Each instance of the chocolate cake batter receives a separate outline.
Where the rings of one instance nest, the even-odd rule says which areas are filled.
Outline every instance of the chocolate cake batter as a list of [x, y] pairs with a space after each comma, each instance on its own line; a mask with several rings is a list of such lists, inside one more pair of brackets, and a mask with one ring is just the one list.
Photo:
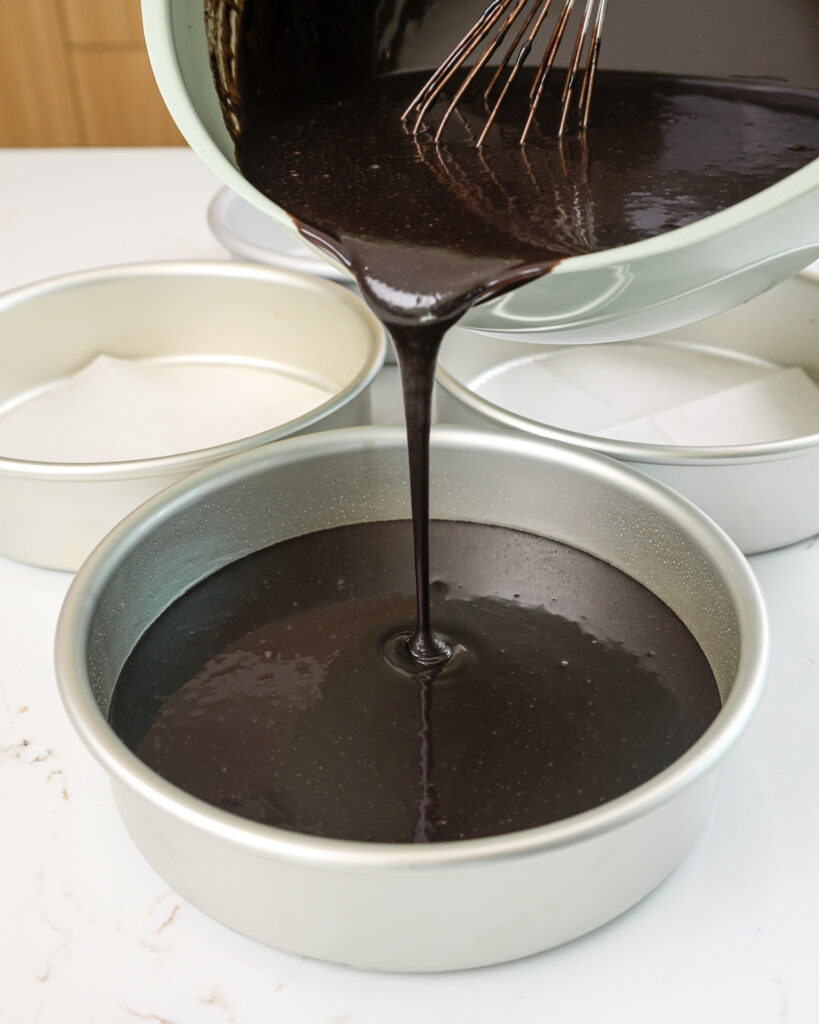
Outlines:
[[504, 833], [568, 817], [620, 795], [650, 778], [680, 756], [705, 731], [721, 704], [708, 661], [686, 628], [662, 602], [630, 578], [587, 554], [530, 534], [478, 524], [433, 521], [432, 616], [454, 653], [419, 700], [419, 676], [408, 658], [396, 667], [393, 639], [411, 624], [414, 611], [410, 523], [386, 522], [341, 527], [285, 542], [232, 564], [186, 593], [152, 625], [129, 658], [114, 693], [110, 718], [117, 733], [150, 767], [175, 784], [222, 809], [279, 827], [343, 839], [395, 842], [455, 840]]
[[539, 538], [473, 524], [434, 524], [435, 582], [430, 610], [428, 488], [430, 403], [436, 357], [444, 332], [472, 305], [547, 272], [562, 258], [634, 242], [693, 222], [758, 192], [819, 155], [816, 95], [770, 86], [602, 71], [595, 86], [592, 124], [587, 136], [556, 141], [560, 87], [552, 89], [537, 118], [542, 128], [523, 150], [516, 144], [527, 112], [527, 77], [521, 74], [482, 150], [473, 145], [488, 113], [482, 103], [464, 102], [440, 145], [410, 133], [399, 118], [429, 72], [388, 74], [392, 50], [367, 30], [388, 10], [371, 0], [247, 0], [229, 5], [221, 36], [210, 21], [214, 69], [239, 166], [247, 179], [293, 217], [303, 235], [347, 264], [396, 344], [404, 389], [412, 490], [416, 586], [409, 583], [409, 541], [402, 523], [348, 527], [287, 542], [227, 568], [180, 599], [148, 632], [128, 661], [114, 696], [111, 721], [124, 740], [158, 773], [219, 807], [281, 827], [338, 838], [398, 842], [472, 838], [522, 829], [581, 812], [637, 786], [670, 764], [700, 736], [720, 707], [715, 682], [700, 648], [673, 614], [640, 586], [594, 559]]
[[[417, 584], [417, 626], [409, 642], [412, 655], [424, 665], [446, 660], [446, 647], [431, 631], [428, 603], [428, 441], [435, 362], [445, 331], [474, 304], [543, 274], [563, 258], [623, 245], [689, 224], [751, 196], [819, 156], [819, 106], [816, 94], [763, 85], [679, 78], [653, 74], [600, 72], [595, 85], [593, 124], [586, 137], [557, 140], [561, 88], [555, 83], [538, 114], [542, 132], [523, 149], [517, 144], [526, 118], [533, 71], [519, 75], [483, 148], [474, 146], [489, 113], [479, 90], [466, 94], [439, 147], [428, 133], [415, 137], [400, 117], [430, 71], [377, 75], [370, 5], [364, 4], [357, 22], [346, 5], [334, 13], [280, 0], [243, 0], [232, 90], [221, 89], [226, 122], [234, 137], [237, 161], [246, 178], [293, 217], [301, 233], [352, 269], [365, 298], [393, 337], [402, 375], [410, 462]], [[427, 117], [433, 130], [448, 100], [445, 94]]]

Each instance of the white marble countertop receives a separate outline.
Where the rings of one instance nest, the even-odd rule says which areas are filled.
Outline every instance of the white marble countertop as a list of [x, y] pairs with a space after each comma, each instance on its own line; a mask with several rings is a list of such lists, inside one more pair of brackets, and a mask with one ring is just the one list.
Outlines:
[[[75, 737], [57, 697], [52, 662], [52, 633], [71, 576], [0, 560], [0, 765], [0, 1023], [5, 1024], [310, 1024], [381, 1024], [385, 1022], [562, 1022], [603, 1024], [799, 1024], [819, 1021], [816, 922], [819, 918], [819, 539], [751, 559], [768, 603], [772, 630], [772, 662], [767, 690], [755, 722], [725, 765], [715, 813], [693, 852], [665, 884], [622, 918], [566, 947], [510, 965], [449, 975], [407, 976], [365, 974], [281, 954], [228, 931], [176, 897], [142, 860], [117, 817], [105, 775]], [[73, 269], [159, 258], [224, 258], [224, 252], [208, 233], [204, 212], [219, 182], [186, 150], [78, 151], [0, 151], [0, 290]]]

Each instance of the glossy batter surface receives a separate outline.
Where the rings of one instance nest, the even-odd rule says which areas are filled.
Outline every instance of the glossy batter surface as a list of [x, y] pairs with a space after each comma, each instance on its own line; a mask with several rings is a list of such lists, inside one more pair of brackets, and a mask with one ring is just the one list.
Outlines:
[[[474, 144], [488, 113], [480, 94], [467, 94], [437, 147], [428, 132], [414, 137], [399, 117], [429, 72], [397, 74], [371, 81], [350, 92], [337, 91], [283, 107], [270, 102], [265, 80], [274, 65], [261, 62], [250, 37], [240, 55], [243, 118], [236, 151], [242, 173], [259, 189], [298, 220], [303, 231], [323, 243], [353, 268], [367, 297], [382, 318], [418, 320], [420, 315], [453, 316], [491, 292], [545, 272], [560, 259], [637, 242], [694, 222], [752, 196], [819, 156], [819, 106], [816, 95], [773, 87], [638, 73], [600, 72], [595, 86], [593, 122], [586, 137], [555, 138], [554, 126], [559, 120], [559, 81], [546, 93], [536, 136], [522, 149], [517, 143], [528, 112], [529, 75], [521, 75], [501, 109], [501, 121], [480, 151]], [[446, 104], [441, 102], [427, 117], [434, 128]]]
[[394, 640], [412, 628], [414, 607], [410, 523], [392, 522], [341, 527], [285, 542], [230, 565], [183, 596], [147, 631], [126, 663], [114, 694], [110, 718], [117, 733], [151, 768], [185, 790], [225, 810], [275, 826], [334, 838], [390, 842], [426, 842], [489, 836], [540, 825], [590, 809], [645, 782], [680, 756], [706, 729], [721, 706], [716, 683], [702, 651], [680, 620], [644, 587], [594, 557], [539, 537], [496, 527], [450, 522], [432, 522], [432, 609], [437, 628], [454, 648], [445, 667], [422, 673], [396, 651]]

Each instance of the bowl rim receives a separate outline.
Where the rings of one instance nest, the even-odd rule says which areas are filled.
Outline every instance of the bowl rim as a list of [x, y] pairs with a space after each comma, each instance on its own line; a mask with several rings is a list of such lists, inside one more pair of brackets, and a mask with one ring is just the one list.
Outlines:
[[51, 295], [129, 280], [182, 277], [193, 279], [232, 279], [292, 288], [314, 293], [344, 306], [356, 315], [369, 342], [367, 353], [354, 377], [330, 398], [305, 414], [265, 431], [215, 446], [168, 455], [120, 461], [67, 463], [16, 459], [0, 455], [0, 477], [23, 477], [28, 479], [70, 481], [108, 481], [169, 475], [185, 472], [252, 447], [266, 444], [313, 426], [345, 406], [368, 388], [383, 365], [386, 354], [386, 340], [382, 326], [363, 301], [349, 289], [329, 280], [293, 270], [256, 263], [226, 260], [169, 260], [119, 264], [78, 271], [36, 281], [0, 294], [0, 317], [10, 310]]
[[101, 542], [81, 568], [68, 591], [57, 625], [54, 656], [58, 688], [67, 714], [82, 741], [115, 782], [191, 828], [258, 855], [344, 871], [384, 871], [429, 870], [513, 860], [571, 846], [612, 831], [648, 814], [713, 770], [748, 725], [761, 695], [768, 659], [768, 627], [760, 590], [748, 563], [728, 536], [697, 507], [669, 488], [638, 471], [599, 454], [506, 432], [473, 430], [460, 427], [433, 427], [432, 450], [444, 448], [529, 456], [549, 464], [564, 464], [630, 490], [687, 531], [723, 578], [735, 609], [741, 643], [737, 671], [732, 690], [712, 725], [686, 753], [658, 775], [616, 799], [575, 816], [535, 828], [491, 837], [422, 845], [371, 843], [310, 836], [243, 819], [192, 796], [153, 772], [120, 741], [97, 706], [84, 662], [85, 645], [99, 597], [120, 560], [140, 545], [155, 528], [203, 496], [244, 479], [258, 471], [312, 457], [377, 449], [403, 450], [406, 436], [400, 427], [359, 427], [300, 436], [246, 451], [180, 481], [136, 509]]
[[[697, 466], [745, 464], [796, 457], [819, 449], [819, 432], [783, 440], [740, 445], [717, 445], [713, 446], [673, 445], [619, 440], [553, 426], [508, 410], [478, 395], [446, 369], [440, 357], [436, 369], [436, 382], [446, 393], [495, 426], [515, 430], [528, 435], [569, 444], [585, 450], [595, 451], [618, 460], [674, 466]], [[816, 287], [819, 303], [819, 271], [805, 270], [789, 280], [800, 279]], [[543, 341], [539, 347], [561, 348], [558, 335], [551, 341]], [[649, 337], [618, 343], [625, 344], [658, 339]], [[788, 285], [787, 280], [776, 287]], [[531, 344], [531, 336], [526, 343]]]
[[[292, 221], [284, 211], [250, 185], [224, 153], [202, 123], [189, 95], [182, 73], [175, 44], [171, 8], [176, 0], [142, 0], [143, 29], [152, 70], [165, 103], [179, 129], [191, 147], [199, 156], [231, 190], [287, 227], [293, 229]], [[717, 235], [740, 228], [762, 215], [791, 202], [819, 187], [819, 157], [758, 193], [727, 208], [683, 227], [626, 245], [562, 260], [550, 271], [550, 276], [620, 266], [678, 251], [708, 240]]]

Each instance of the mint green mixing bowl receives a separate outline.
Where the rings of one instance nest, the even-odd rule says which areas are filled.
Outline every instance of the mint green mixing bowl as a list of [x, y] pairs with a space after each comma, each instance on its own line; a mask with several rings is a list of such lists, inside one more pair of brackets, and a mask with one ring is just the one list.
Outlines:
[[[601, 252], [566, 259], [548, 275], [473, 309], [463, 321], [463, 326], [496, 335], [545, 341], [551, 336], [559, 343], [609, 342], [666, 331], [737, 306], [801, 270], [819, 257], [819, 162], [815, 161], [760, 193], [724, 211], [677, 230], [644, 241]], [[236, 167], [231, 139], [225, 127], [211, 72], [202, 0], [142, 0], [145, 37], [155, 77], [169, 110], [185, 138], [204, 161], [230, 188], [295, 234], [291, 218], [247, 182]], [[224, 32], [235, 28], [243, 0], [221, 0]]]

